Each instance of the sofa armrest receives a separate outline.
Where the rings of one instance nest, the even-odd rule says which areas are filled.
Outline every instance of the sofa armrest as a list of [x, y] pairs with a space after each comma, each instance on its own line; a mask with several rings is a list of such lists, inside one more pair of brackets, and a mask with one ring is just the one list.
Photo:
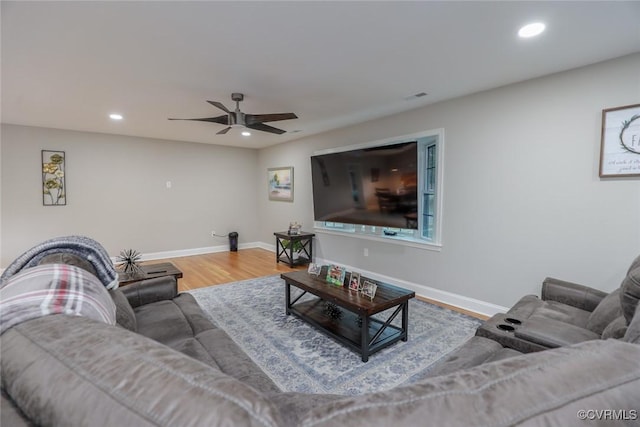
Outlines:
[[514, 332], [515, 337], [521, 339], [551, 348], [562, 347], [586, 341], [598, 339], [601, 337], [594, 332], [577, 326], [552, 319], [532, 317], [528, 319], [519, 327]]
[[543, 282], [541, 296], [542, 300], [552, 300], [591, 312], [602, 300], [608, 294], [602, 291], [582, 285], [548, 277]]
[[143, 305], [159, 301], [172, 299], [176, 297], [178, 293], [177, 288], [177, 280], [172, 276], [165, 276], [136, 282], [119, 288], [126, 297], [133, 308]]

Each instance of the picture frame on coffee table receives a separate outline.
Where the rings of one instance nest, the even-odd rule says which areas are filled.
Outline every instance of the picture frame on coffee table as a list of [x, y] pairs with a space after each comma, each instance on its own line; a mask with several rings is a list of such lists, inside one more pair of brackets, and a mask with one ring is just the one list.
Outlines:
[[319, 265], [314, 263], [309, 263], [308, 268], [308, 273], [313, 276], [316, 277], [318, 277], [321, 273], [321, 269], [323, 268]]
[[338, 286], [344, 286], [344, 281], [346, 273], [346, 268], [338, 265], [329, 265], [327, 272], [326, 281], [331, 284]]
[[362, 291], [361, 289], [362, 294], [368, 297], [372, 300], [374, 299], [377, 288], [377, 284], [373, 282], [366, 280], [365, 280], [362, 286]]
[[359, 291], [360, 289], [361, 284], [360, 283], [361, 277], [360, 273], [356, 272], [351, 272], [349, 278], [349, 289], [355, 291]]

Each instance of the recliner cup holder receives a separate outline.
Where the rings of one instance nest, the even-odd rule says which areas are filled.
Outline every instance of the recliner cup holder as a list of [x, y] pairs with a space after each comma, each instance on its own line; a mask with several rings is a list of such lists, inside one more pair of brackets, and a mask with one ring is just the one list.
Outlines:
[[513, 332], [515, 329], [515, 327], [510, 325], [504, 324], [498, 324], [497, 327], [499, 329], [508, 332]]
[[505, 322], [510, 323], [508, 324], [518, 325], [522, 324], [522, 321], [519, 320], [514, 318], [508, 317], [504, 318]]

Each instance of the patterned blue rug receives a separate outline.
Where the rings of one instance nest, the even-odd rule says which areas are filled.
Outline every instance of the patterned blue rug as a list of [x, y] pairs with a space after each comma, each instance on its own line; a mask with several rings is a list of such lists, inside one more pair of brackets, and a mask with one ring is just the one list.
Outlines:
[[[414, 299], [410, 300], [409, 311], [409, 342], [399, 342], [371, 356], [366, 364], [362, 362], [360, 356], [313, 328], [294, 316], [285, 314], [284, 280], [275, 275], [190, 291], [213, 322], [228, 333], [233, 340], [263, 369], [282, 390], [310, 393], [329, 393], [345, 395], [354, 395], [383, 390], [412, 382], [412, 378], [418, 378], [434, 363], [472, 336], [481, 322], [471, 317]], [[381, 315], [385, 320], [390, 313], [385, 312]]]

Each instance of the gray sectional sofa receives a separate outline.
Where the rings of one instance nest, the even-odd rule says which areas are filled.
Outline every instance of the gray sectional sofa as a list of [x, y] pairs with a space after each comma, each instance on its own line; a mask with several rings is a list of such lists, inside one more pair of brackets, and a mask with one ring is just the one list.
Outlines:
[[116, 326], [83, 317], [57, 314], [27, 320], [8, 329], [1, 337], [2, 404], [0, 411], [2, 426], [308, 426], [549, 426], [632, 425], [640, 423], [637, 412], [640, 399], [640, 308], [634, 311], [623, 336], [618, 339], [598, 339], [524, 355], [486, 337], [475, 336], [435, 367], [423, 379], [412, 385], [354, 397], [283, 392], [262, 371], [225, 333], [210, 322], [190, 294], [178, 294], [174, 278], [148, 280], [109, 292], [116, 308]]

